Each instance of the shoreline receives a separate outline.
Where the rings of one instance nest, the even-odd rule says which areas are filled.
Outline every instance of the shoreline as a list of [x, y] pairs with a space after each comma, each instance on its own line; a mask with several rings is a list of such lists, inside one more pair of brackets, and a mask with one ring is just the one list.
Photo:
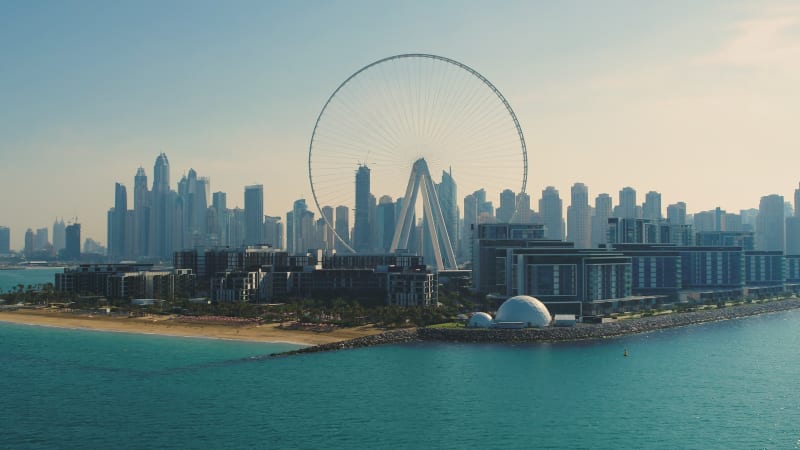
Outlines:
[[182, 322], [179, 318], [172, 316], [139, 317], [133, 318], [51, 311], [25, 309], [12, 311], [0, 311], [0, 322], [67, 329], [85, 330], [193, 338], [217, 339], [250, 342], [289, 344], [308, 347], [350, 340], [371, 335], [379, 334], [382, 330], [369, 326], [346, 329], [342, 328], [325, 331], [280, 328], [278, 324], [226, 324], [211, 322], [194, 323], [190, 322]]
[[347, 341], [324, 344], [270, 355], [274, 357], [368, 347], [390, 344], [421, 342], [475, 343], [484, 344], [513, 344], [581, 341], [611, 339], [624, 336], [707, 323], [744, 318], [759, 315], [800, 309], [800, 298], [792, 298], [761, 303], [735, 305], [722, 308], [650, 316], [600, 324], [539, 328], [515, 329], [469, 328], [419, 328], [387, 331], [378, 335], [360, 337]]
[[193, 321], [177, 316], [124, 317], [34, 309], [6, 310], [0, 311], [0, 322], [59, 328], [191, 338], [218, 339], [248, 342], [286, 344], [304, 346], [299, 349], [271, 354], [270, 357], [417, 342], [484, 343], [510, 344], [598, 340], [719, 321], [736, 319], [758, 315], [800, 309], [800, 297], [759, 303], [743, 304], [704, 310], [656, 315], [599, 324], [524, 329], [430, 328], [416, 328], [383, 330], [370, 326], [351, 328], [336, 328], [323, 330], [282, 328], [278, 324], [222, 323], [212, 320]]

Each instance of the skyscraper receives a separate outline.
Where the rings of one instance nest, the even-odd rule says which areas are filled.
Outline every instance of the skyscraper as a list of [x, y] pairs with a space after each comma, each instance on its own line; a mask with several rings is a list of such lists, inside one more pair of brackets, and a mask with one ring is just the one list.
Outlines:
[[533, 212], [531, 208], [530, 196], [526, 192], [522, 192], [516, 195], [516, 199], [517, 217], [515, 220], [516, 222], [525, 224], [532, 223], [533, 219]]
[[763, 196], [760, 201], [757, 219], [756, 234], [756, 250], [767, 251], [784, 251], [784, 228], [785, 224], [784, 219], [784, 201], [783, 196], [772, 194], [774, 195]]
[[281, 221], [281, 217], [277, 216], [265, 216], [264, 235], [265, 243], [277, 249], [285, 249], [283, 239], [284, 231], [283, 224]]
[[591, 220], [590, 209], [588, 199], [588, 187], [582, 183], [575, 183], [571, 189], [571, 202], [567, 212], [567, 224], [568, 228], [567, 239], [575, 243], [576, 248], [589, 248], [592, 246], [591, 239]]
[[170, 190], [169, 162], [165, 153], [162, 152], [157, 158], [154, 165], [154, 173], [153, 186], [152, 190], [155, 192], [166, 192]]
[[287, 245], [287, 249], [290, 254], [296, 255], [305, 253], [313, 235], [313, 221], [309, 221], [307, 214], [309, 212], [307, 206], [305, 199], [299, 199], [294, 202], [292, 212], [287, 215], [287, 236], [288, 240]]
[[390, 196], [385, 195], [380, 198], [376, 213], [376, 225], [378, 248], [379, 252], [389, 252], [395, 232], [395, 205]]
[[263, 207], [264, 202], [263, 195], [263, 185], [259, 185], [245, 186], [244, 212], [245, 210], [245, 243], [248, 245], [255, 245], [263, 243], [263, 222], [264, 218]]
[[125, 250], [127, 201], [127, 192], [125, 186], [120, 183], [115, 183], [115, 205], [113, 211], [110, 216], [110, 223], [108, 229], [110, 233], [108, 240], [108, 247], [109, 257], [114, 261], [118, 261], [122, 259], [126, 256], [124, 252]]
[[327, 205], [322, 207], [322, 218], [325, 226], [322, 229], [321, 247], [327, 254], [334, 250], [335, 240], [333, 231], [334, 219], [334, 211], [332, 207]]
[[134, 244], [134, 257], [142, 257], [147, 255], [149, 250], [150, 220], [150, 194], [147, 183], [148, 180], [143, 167], [139, 167], [134, 178], [133, 206], [134, 218], [133, 236]]
[[172, 232], [173, 220], [173, 209], [175, 205], [174, 196], [170, 193], [169, 177], [169, 163], [166, 155], [162, 152], [157, 158], [154, 165], [154, 173], [150, 207], [149, 244], [149, 256], [171, 259], [173, 248]]
[[200, 178], [194, 169], [190, 169], [187, 176], [182, 177], [178, 184], [178, 192], [183, 206], [182, 227], [181, 231], [182, 241], [182, 247], [187, 248], [196, 247], [205, 243], [208, 229], [207, 216], [208, 200], [210, 196], [210, 182], [209, 178], [205, 177]]
[[80, 260], [81, 250], [81, 228], [80, 224], [76, 223], [74, 224], [66, 225], [65, 234], [66, 239], [64, 255], [66, 260], [76, 261]]
[[610, 195], [606, 193], [601, 193], [596, 197], [595, 202], [594, 215], [592, 218], [592, 247], [595, 248], [602, 244], [606, 244], [608, 240], [608, 218], [613, 216], [612, 199]]
[[458, 246], [459, 232], [458, 228], [459, 216], [457, 201], [457, 185], [452, 175], [452, 170], [449, 172], [443, 171], [440, 183], [436, 184], [437, 196], [439, 200], [447, 233], [454, 252], [457, 252]]
[[516, 207], [516, 195], [511, 189], [504, 189], [500, 195], [500, 207], [497, 208], [496, 215], [497, 222], [502, 223], [511, 223]]
[[785, 254], [788, 255], [800, 255], [800, 216], [794, 215], [796, 216], [786, 217], [785, 222], [786, 247]]
[[671, 223], [675, 225], [686, 225], [686, 203], [682, 202], [678, 202], [667, 207], [667, 220]]
[[646, 195], [644, 203], [642, 207], [643, 213], [643, 219], [658, 220], [662, 219], [661, 195], [659, 192], [653, 191], [649, 191]]
[[794, 203], [795, 201], [794, 208], [795, 216], [796, 216], [800, 217], [800, 183], [799, 186], [796, 190], [795, 188], [794, 197]]
[[0, 255], [6, 255], [10, 254], [10, 229], [4, 226], [0, 226]]
[[636, 191], [630, 187], [624, 187], [619, 192], [619, 203], [614, 213], [615, 217], [626, 218], [637, 218], [637, 212]]
[[354, 249], [358, 252], [365, 252], [369, 251], [370, 237], [369, 209], [370, 201], [370, 169], [365, 165], [359, 165], [356, 173], [355, 182], [355, 217], [353, 239]]
[[53, 244], [54, 250], [56, 254], [65, 247], [65, 228], [66, 226], [62, 218], [61, 220], [55, 220], [53, 226]]
[[472, 254], [472, 242], [473, 232], [477, 232], [478, 215], [477, 210], [477, 200], [474, 194], [471, 194], [464, 197], [463, 202], [463, 225], [461, 234], [460, 257], [462, 261], [470, 259]]
[[545, 239], [564, 240], [564, 230], [563, 207], [562, 201], [556, 188], [552, 186], [548, 186], [542, 192], [542, 196], [539, 202], [539, 209], [542, 220], [545, 226]]
[[338, 253], [345, 253], [349, 252], [347, 245], [351, 245], [350, 244], [349, 207], [341, 205], [335, 208], [335, 225], [334, 227], [339, 239], [336, 239], [335, 248]]
[[212, 200], [212, 205], [211, 209], [214, 211], [213, 218], [213, 230], [209, 230], [216, 235], [217, 241], [221, 246], [228, 246], [230, 245], [227, 234], [227, 224], [228, 220], [227, 199], [226, 193], [221, 191], [213, 193]]
[[235, 247], [245, 245], [245, 211], [241, 208], [235, 208], [232, 210], [228, 210], [227, 217], [227, 231], [225, 232], [227, 236], [228, 245]]
[[482, 188], [473, 193], [477, 206], [477, 211], [478, 223], [491, 223], [495, 220], [493, 203], [486, 200], [486, 190]]
[[26, 258], [30, 259], [33, 257], [35, 249], [34, 244], [34, 233], [32, 229], [28, 228], [26, 231], [24, 241], [25, 246], [23, 251]]
[[49, 238], [48, 228], [38, 228], [35, 233], [34, 242], [34, 250], [39, 251], [46, 250], [49, 245], [50, 245]]

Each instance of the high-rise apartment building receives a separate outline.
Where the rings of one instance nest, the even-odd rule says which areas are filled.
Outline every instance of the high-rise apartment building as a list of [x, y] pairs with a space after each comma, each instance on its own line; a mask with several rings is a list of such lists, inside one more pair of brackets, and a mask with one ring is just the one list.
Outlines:
[[134, 254], [131, 256], [142, 257], [147, 255], [149, 250], [150, 222], [150, 204], [151, 196], [148, 187], [148, 180], [143, 167], [139, 167], [134, 178], [133, 207], [134, 219], [133, 234], [133, 240]]
[[35, 250], [35, 238], [34, 233], [32, 229], [28, 228], [26, 231], [24, 239], [24, 248], [23, 253], [27, 259], [31, 259], [33, 257]]
[[313, 218], [313, 214], [308, 211], [307, 205], [305, 199], [299, 199], [294, 202], [292, 211], [287, 213], [287, 250], [289, 254], [296, 255], [304, 253], [313, 239], [314, 232], [313, 219], [309, 221], [308, 214]]
[[799, 186], [796, 190], [795, 188], [794, 197], [794, 212], [795, 216], [799, 216], [800, 218], [800, 183]]
[[496, 218], [498, 223], [509, 223], [512, 221], [516, 207], [516, 195], [511, 189], [505, 189], [500, 194], [500, 205], [496, 211]]
[[277, 249], [283, 249], [285, 248], [283, 240], [284, 231], [283, 230], [283, 224], [281, 221], [281, 217], [277, 216], [265, 216], [264, 231], [264, 239], [267, 244]]
[[245, 187], [244, 211], [245, 215], [245, 243], [248, 245], [257, 245], [263, 243], [263, 224], [264, 218], [263, 207], [264, 203], [263, 190], [263, 185], [258, 184]]
[[474, 233], [477, 229], [478, 219], [478, 201], [474, 193], [464, 197], [463, 202], [463, 224], [461, 234], [460, 252], [459, 253], [461, 260], [467, 260], [471, 258], [472, 242]]
[[445, 225], [453, 251], [457, 254], [458, 250], [459, 231], [458, 227], [459, 221], [459, 211], [457, 203], [457, 185], [452, 175], [452, 170], [449, 172], [443, 171], [442, 174], [441, 182], [435, 185], [443, 216]]
[[524, 192], [520, 192], [522, 193], [517, 194], [516, 199], [517, 216], [514, 222], [525, 224], [529, 224], [533, 223], [533, 212], [531, 209], [530, 195]]
[[74, 224], [66, 225], [65, 233], [66, 237], [64, 256], [66, 260], [75, 261], [80, 260], [81, 252], [81, 228], [80, 224], [76, 223]]
[[477, 204], [477, 211], [478, 223], [491, 223], [495, 221], [493, 202], [486, 200], [486, 190], [482, 188], [473, 193]]
[[594, 214], [592, 218], [592, 247], [596, 249], [599, 245], [606, 244], [608, 240], [608, 218], [613, 216], [612, 199], [608, 193], [601, 193], [596, 197], [595, 202]]
[[786, 243], [785, 255], [800, 255], [800, 216], [795, 215], [785, 219], [785, 228]]
[[125, 186], [120, 183], [115, 183], [115, 205], [109, 216], [109, 220], [108, 229], [109, 233], [108, 238], [108, 246], [109, 258], [113, 261], [117, 262], [125, 257], [126, 239], [127, 190]]
[[150, 201], [149, 248], [148, 252], [150, 257], [171, 258], [173, 249], [173, 211], [176, 205], [175, 197], [170, 190], [169, 162], [165, 154], [161, 153], [157, 158], [154, 165], [154, 175]]
[[59, 220], [55, 220], [53, 226], [53, 249], [56, 254], [65, 247], [65, 228], [66, 226], [62, 218]]
[[377, 208], [376, 217], [377, 251], [387, 254], [390, 250], [395, 231], [395, 223], [396, 219], [395, 212], [395, 205], [390, 196], [385, 195], [380, 198]]
[[347, 246], [350, 245], [350, 227], [349, 223], [350, 211], [347, 206], [340, 205], [335, 208], [335, 230], [337, 237], [334, 247], [338, 253], [345, 253], [349, 252]]
[[563, 207], [562, 201], [556, 188], [552, 186], [548, 186], [542, 192], [542, 196], [539, 202], [539, 211], [543, 222], [545, 226], [545, 239], [564, 240], [564, 230]]
[[322, 207], [322, 218], [325, 226], [322, 228], [321, 247], [326, 253], [330, 253], [335, 247], [335, 241], [333, 229], [334, 223], [334, 211], [333, 207], [327, 205]]
[[0, 226], [0, 255], [6, 255], [10, 254], [10, 228], [4, 226]]
[[589, 198], [588, 187], [582, 183], [575, 183], [571, 189], [571, 203], [567, 210], [567, 240], [574, 242], [576, 248], [592, 248], [591, 235], [591, 213], [588, 198]]
[[759, 210], [755, 208], [749, 208], [751, 209], [740, 210], [740, 214], [742, 223], [743, 231], [750, 232], [755, 232], [756, 227], [757, 223], [757, 219]]
[[784, 229], [785, 225], [784, 212], [784, 201], [783, 196], [772, 194], [774, 195], [763, 196], [760, 201], [757, 219], [756, 234], [756, 250], [765, 251], [784, 251]]
[[637, 218], [637, 212], [636, 191], [630, 187], [624, 187], [619, 192], [619, 200], [618, 205], [615, 209], [614, 214], [615, 217], [624, 218]]
[[678, 202], [667, 207], [667, 219], [671, 224], [678, 225], [686, 225], [686, 203], [682, 202]]
[[370, 195], [370, 169], [365, 165], [360, 165], [357, 170], [355, 178], [355, 217], [353, 237], [354, 249], [358, 252], [368, 252], [370, 244], [370, 225], [369, 221]]
[[34, 242], [34, 247], [35, 251], [44, 251], [50, 246], [48, 228], [38, 228], [35, 233]]
[[654, 191], [650, 191], [646, 194], [644, 203], [642, 206], [642, 215], [644, 219], [654, 220], [658, 220], [662, 219], [661, 193]]
[[227, 234], [227, 224], [229, 216], [227, 208], [227, 196], [225, 192], [220, 191], [213, 193], [211, 210], [213, 213], [210, 219], [209, 227], [210, 227], [209, 233], [213, 233], [213, 234], [220, 246], [228, 246], [230, 245]]
[[182, 243], [182, 248], [191, 248], [205, 244], [208, 226], [207, 216], [208, 200], [210, 197], [210, 179], [206, 177], [199, 177], [194, 169], [190, 169], [187, 175], [181, 178], [178, 184], [178, 192], [183, 208], [182, 225], [181, 229]]

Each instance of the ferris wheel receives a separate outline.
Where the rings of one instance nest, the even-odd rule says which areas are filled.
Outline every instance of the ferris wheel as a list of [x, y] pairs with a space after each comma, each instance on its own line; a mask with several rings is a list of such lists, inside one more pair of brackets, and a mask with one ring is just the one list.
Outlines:
[[351, 75], [334, 90], [318, 115], [309, 144], [308, 173], [314, 201], [332, 234], [351, 251], [355, 251], [349, 240], [337, 229], [329, 214], [323, 213], [323, 208], [345, 206], [354, 211], [356, 172], [366, 166], [370, 173], [370, 191], [377, 201], [385, 196], [395, 199], [405, 196], [406, 205], [419, 194], [423, 197], [423, 207], [410, 205], [411, 213], [416, 208], [435, 222], [443, 209], [434, 204], [437, 189], [429, 181], [446, 171], [457, 186], [459, 204], [464, 196], [483, 189], [487, 200], [496, 200], [501, 191], [509, 189], [518, 194], [525, 192], [527, 180], [527, 155], [524, 137], [518, 120], [507, 100], [489, 80], [467, 65], [445, 57], [427, 54], [402, 54], [381, 59], [365, 66]]

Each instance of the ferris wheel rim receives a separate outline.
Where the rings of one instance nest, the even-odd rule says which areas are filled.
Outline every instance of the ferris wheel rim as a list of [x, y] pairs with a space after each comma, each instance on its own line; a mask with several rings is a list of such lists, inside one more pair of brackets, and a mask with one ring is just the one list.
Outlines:
[[[443, 56], [425, 53], [403, 53], [382, 58], [364, 66], [352, 74], [337, 86], [325, 102], [316, 119], [309, 144], [308, 155], [308, 177], [312, 195], [318, 212], [332, 232], [335, 240], [340, 242], [353, 253], [357, 253], [355, 249], [337, 233], [334, 225], [322, 211], [322, 207], [319, 202], [314, 183], [312, 171], [312, 155], [314, 142], [318, 127], [323, 116], [331, 102], [342, 89], [352, 80], [360, 74], [373, 67], [389, 61], [408, 58], [425, 58], [439, 61], [453, 65], [468, 72], [486, 85], [501, 102], [511, 118], [518, 135], [523, 158], [523, 178], [520, 193], [526, 193], [528, 169], [527, 149], [522, 128], [516, 115], [505, 97], [496, 86], [479, 72], [467, 65], [456, 60]], [[518, 199], [516, 203], [518, 208]]]

